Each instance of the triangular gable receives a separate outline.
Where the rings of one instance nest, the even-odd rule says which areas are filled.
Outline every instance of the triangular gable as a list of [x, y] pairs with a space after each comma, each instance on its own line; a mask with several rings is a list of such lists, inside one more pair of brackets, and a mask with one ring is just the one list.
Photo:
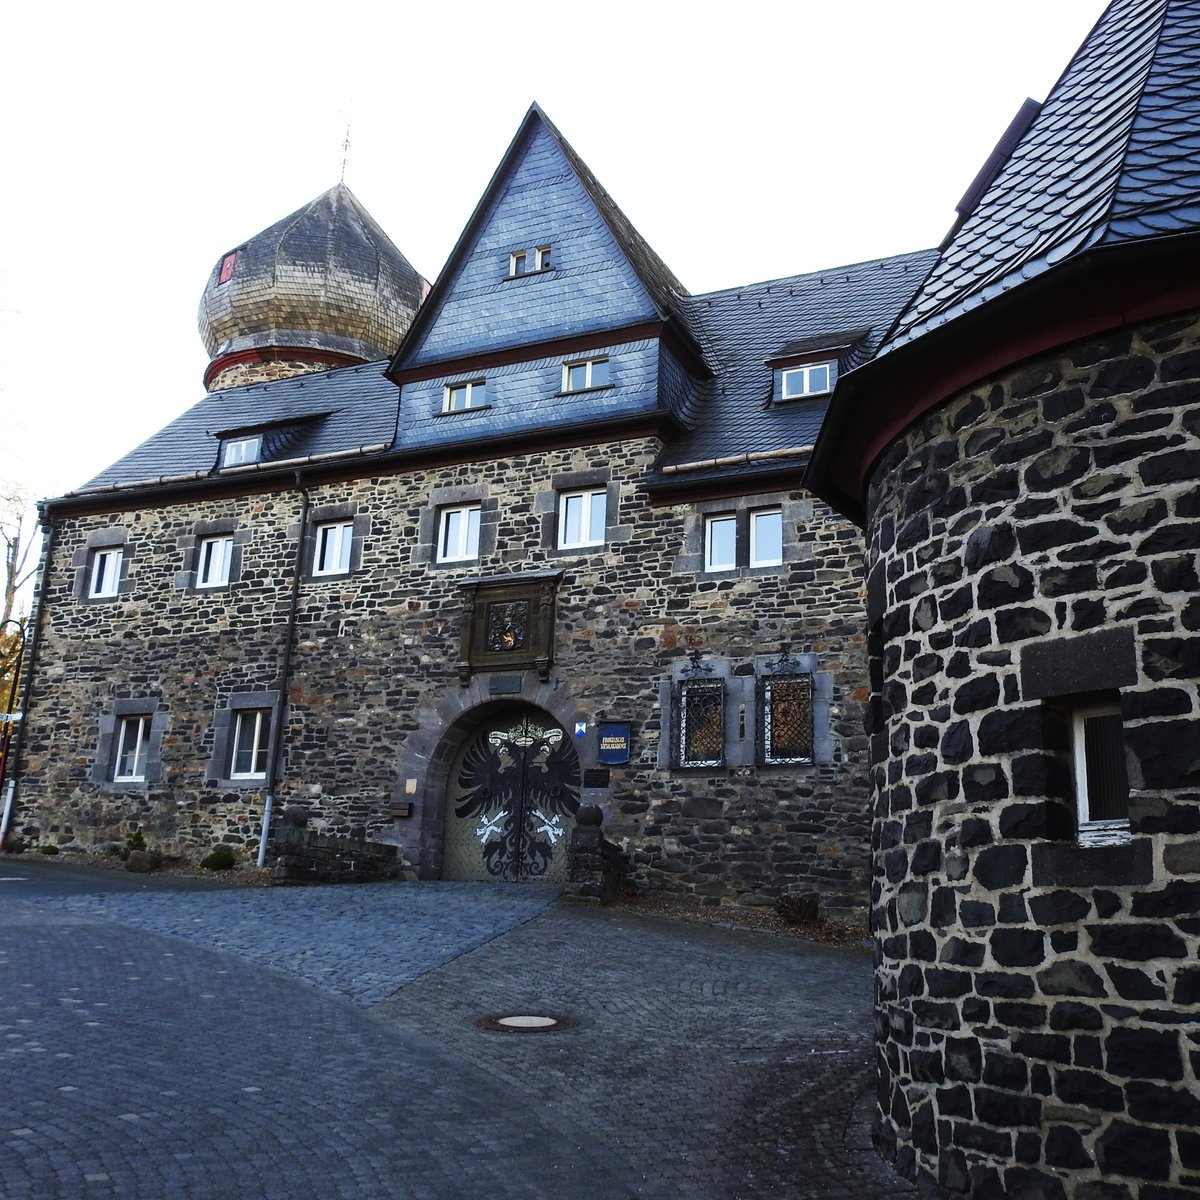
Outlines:
[[[669, 318], [682, 286], [640, 236], [536, 104], [532, 105], [432, 290], [389, 367], [389, 374], [405, 369]], [[549, 245], [551, 270], [534, 270], [537, 248]], [[527, 253], [526, 272], [511, 276], [511, 254]]]

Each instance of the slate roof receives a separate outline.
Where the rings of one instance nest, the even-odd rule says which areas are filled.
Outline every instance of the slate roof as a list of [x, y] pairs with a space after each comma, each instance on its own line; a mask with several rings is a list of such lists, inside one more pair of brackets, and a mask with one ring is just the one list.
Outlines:
[[[773, 380], [771, 360], [838, 347], [839, 371], [845, 373], [872, 355], [898, 312], [921, 283], [936, 257], [936, 251], [921, 251], [677, 300], [683, 318], [716, 377], [706, 384], [689, 432], [667, 448], [657, 468], [669, 475], [680, 465], [813, 445], [829, 400], [771, 403]], [[762, 470], [764, 466], [723, 464], [721, 476]], [[713, 466], [688, 475], [696, 480], [719, 469]]]
[[402, 336], [429, 287], [345, 184], [339, 184], [237, 247], [233, 276], [223, 284], [219, 281], [224, 255], [215, 263], [202, 296], [198, 316], [200, 335], [211, 358], [256, 347], [309, 347], [332, 350], [372, 361], [390, 352]]
[[390, 445], [395, 431], [398, 389], [383, 377], [383, 362], [377, 362], [215, 392], [205, 397], [160, 431], [79, 489], [88, 492], [157, 481], [207, 477], [216, 472], [220, 434], [264, 432], [264, 455], [276, 461], [350, 452], [368, 446]]
[[562, 134], [535, 101], [530, 107], [438, 277], [428, 297], [392, 358], [388, 372], [402, 369], [412, 349], [419, 347], [426, 325], [439, 311], [441, 301], [457, 275], [457, 268], [476, 241], [479, 231], [504, 180], [515, 165], [532, 125], [541, 124], [557, 144], [607, 225], [617, 244], [632, 266], [663, 317], [679, 316], [678, 299], [687, 295], [686, 289], [636, 229]]
[[880, 353], [889, 352], [1092, 249], [1200, 231], [1200, 6], [1192, 0], [1114, 0], [1086, 39], [1017, 146], [944, 249], [923, 287], [904, 311]]

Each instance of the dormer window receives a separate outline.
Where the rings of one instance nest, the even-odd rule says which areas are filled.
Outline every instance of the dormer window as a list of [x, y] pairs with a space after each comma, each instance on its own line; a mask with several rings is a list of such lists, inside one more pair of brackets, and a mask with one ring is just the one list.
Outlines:
[[234, 272], [237, 256], [237, 251], [233, 251], [225, 255], [222, 261], [219, 274], [218, 284], [225, 284], [231, 279]]
[[516, 277], [526, 274], [528, 269], [528, 254], [524, 251], [519, 251], [510, 253], [510, 264], [509, 273], [510, 277]]
[[445, 385], [442, 412], [455, 412], [482, 407], [486, 402], [486, 382], [483, 378], [470, 381], [458, 382]]
[[779, 372], [780, 385], [777, 399], [787, 400], [828, 394], [832, 390], [835, 364], [831, 362], [820, 362], [784, 368]]
[[530, 274], [552, 270], [551, 256], [553, 248], [551, 244], [538, 245], [532, 252], [525, 249], [511, 252], [509, 264], [509, 277], [514, 278]]
[[562, 392], [574, 392], [604, 387], [608, 386], [610, 381], [609, 360], [605, 357], [563, 364]]
[[231, 439], [224, 442], [222, 457], [222, 466], [226, 468], [236, 466], [256, 463], [260, 456], [262, 440], [261, 435], [250, 437]]
[[542, 271], [551, 269], [552, 264], [551, 259], [552, 245], [544, 245], [536, 248], [535, 253], [535, 270]]

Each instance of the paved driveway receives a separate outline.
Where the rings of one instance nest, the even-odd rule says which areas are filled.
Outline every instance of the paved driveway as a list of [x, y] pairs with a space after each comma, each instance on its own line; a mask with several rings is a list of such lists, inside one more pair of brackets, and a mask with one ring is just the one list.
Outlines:
[[[866, 1200], [903, 1195], [911, 1190], [876, 1159], [866, 1139], [869, 957], [766, 934], [693, 925], [567, 904], [545, 890], [460, 884], [381, 885], [301, 889], [178, 889], [103, 871], [81, 875], [60, 865], [0, 858], [0, 1170], [5, 1200], [307, 1197], [524, 1200], [727, 1200], [772, 1197]], [[477, 1027], [477, 1018], [511, 1012], [566, 1015], [571, 1027], [547, 1034], [494, 1033]]]

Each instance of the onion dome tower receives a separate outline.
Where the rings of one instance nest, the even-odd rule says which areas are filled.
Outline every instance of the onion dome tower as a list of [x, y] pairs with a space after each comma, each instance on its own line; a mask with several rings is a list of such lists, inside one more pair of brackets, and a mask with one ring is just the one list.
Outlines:
[[198, 318], [200, 334], [211, 360], [204, 377], [205, 387], [213, 391], [386, 358], [394, 352], [430, 287], [345, 185], [339, 183], [305, 206], [222, 256], [213, 267], [201, 300]]

